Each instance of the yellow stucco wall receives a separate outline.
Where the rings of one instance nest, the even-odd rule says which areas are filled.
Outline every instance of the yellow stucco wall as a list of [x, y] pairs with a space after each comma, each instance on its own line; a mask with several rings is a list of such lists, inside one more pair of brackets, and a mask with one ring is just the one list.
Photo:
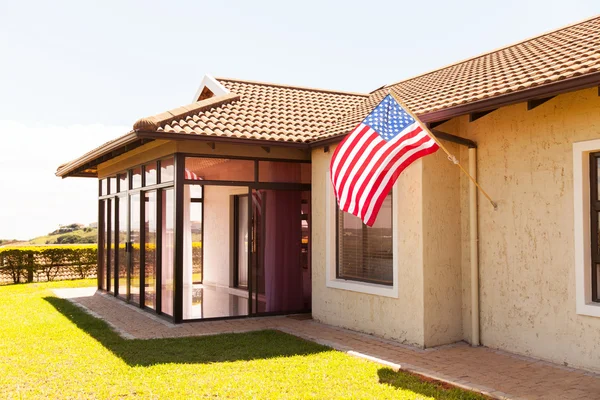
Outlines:
[[[423, 204], [423, 263], [424, 285], [424, 345], [428, 347], [456, 342], [463, 339], [462, 314], [462, 305], [461, 230], [461, 213], [460, 200], [459, 169], [449, 162], [445, 153], [439, 150], [435, 154], [422, 158], [423, 178], [422, 182], [423, 190], [422, 198]], [[444, 142], [445, 147], [458, 157], [460, 149], [456, 144]], [[400, 233], [403, 227], [399, 225]], [[468, 253], [468, 247], [463, 252]], [[468, 264], [466, 269], [468, 274]]]
[[[600, 138], [600, 98], [596, 87], [558, 96], [528, 112], [525, 103], [502, 108], [470, 124], [466, 115], [439, 127], [441, 130], [474, 140], [478, 145], [478, 166], [479, 182], [499, 204], [496, 212], [481, 195], [479, 205], [481, 300], [481, 343], [487, 346], [536, 357], [571, 366], [600, 370], [600, 318], [577, 315], [575, 311], [575, 291], [572, 147], [573, 142]], [[468, 226], [468, 197], [466, 177], [461, 177], [461, 207], [463, 278], [468, 270]], [[463, 330], [468, 335], [470, 324], [467, 316], [470, 312], [468, 280], [463, 279]], [[468, 163], [464, 149], [461, 162]]]
[[460, 194], [458, 186], [451, 183], [459, 178], [454, 169], [440, 170], [440, 165], [449, 161], [440, 153], [415, 162], [399, 177], [394, 198], [398, 211], [395, 226], [398, 233], [397, 247], [398, 257], [398, 298], [386, 297], [343, 289], [327, 287], [326, 280], [327, 246], [335, 246], [334, 237], [326, 237], [327, 207], [333, 203], [333, 195], [327, 186], [331, 184], [327, 173], [334, 147], [326, 154], [322, 148], [314, 150], [312, 156], [312, 250], [313, 292], [312, 305], [313, 318], [331, 324], [378, 335], [423, 347], [451, 343], [462, 339], [461, 298]]

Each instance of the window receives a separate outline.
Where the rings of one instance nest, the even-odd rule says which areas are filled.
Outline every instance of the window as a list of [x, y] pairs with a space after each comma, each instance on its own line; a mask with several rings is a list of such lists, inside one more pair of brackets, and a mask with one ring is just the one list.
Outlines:
[[254, 181], [254, 161], [250, 160], [227, 159], [215, 158], [187, 157], [185, 160], [185, 180], [239, 181], [250, 182]]
[[337, 222], [337, 278], [342, 279], [366, 282], [389, 286], [393, 285], [392, 200], [391, 192], [385, 199], [373, 227], [368, 227], [357, 217], [338, 209]]
[[590, 192], [591, 232], [590, 236], [591, 264], [591, 302], [600, 302], [599, 290], [600, 284], [600, 228], [599, 224], [600, 210], [600, 187], [599, 183], [600, 173], [600, 152], [590, 153]]
[[591, 316], [600, 317], [600, 284], [599, 280], [600, 270], [600, 192], [600, 170], [600, 139], [573, 143], [573, 174], [574, 232], [575, 274], [575, 302], [577, 314]]
[[145, 176], [145, 186], [149, 186], [157, 184], [157, 164], [158, 163], [154, 162], [153, 163], [147, 164], [144, 166]]
[[128, 173], [123, 173], [118, 175], [119, 185], [119, 190], [120, 192], [124, 192], [128, 190], [129, 189], [128, 180]]
[[174, 177], [174, 159], [172, 158], [167, 158], [169, 159], [164, 159], [160, 161], [160, 181], [161, 183], [173, 181]]
[[142, 171], [141, 167], [137, 167], [133, 169], [132, 174], [132, 189], [140, 188], [142, 185]]

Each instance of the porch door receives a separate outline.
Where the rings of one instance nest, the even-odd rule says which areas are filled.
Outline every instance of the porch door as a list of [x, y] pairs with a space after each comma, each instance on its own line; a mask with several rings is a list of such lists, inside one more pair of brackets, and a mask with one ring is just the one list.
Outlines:
[[248, 231], [248, 195], [235, 195], [234, 214], [234, 232], [235, 238], [234, 243], [235, 247], [234, 254], [234, 287], [246, 289], [248, 288], [248, 245], [249, 238]]
[[310, 191], [294, 190], [252, 190], [252, 211], [251, 232], [252, 238], [251, 253], [251, 288], [252, 314], [275, 313], [289, 313], [309, 311], [311, 304], [310, 227]]

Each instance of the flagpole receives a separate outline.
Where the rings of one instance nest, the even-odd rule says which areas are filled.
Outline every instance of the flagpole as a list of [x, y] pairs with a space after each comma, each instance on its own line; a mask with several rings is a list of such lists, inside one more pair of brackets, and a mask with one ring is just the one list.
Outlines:
[[492, 199], [488, 194], [478, 183], [464, 167], [463, 167], [455, 156], [449, 152], [446, 148], [434, 134], [430, 131], [426, 125], [422, 123], [418, 117], [398, 98], [393, 91], [389, 90], [387, 91], [413, 119], [418, 122], [421, 128], [426, 131], [429, 135], [437, 144], [447, 155], [449, 160], [459, 167], [464, 173], [476, 186], [481, 192], [490, 202], [494, 209], [497, 209], [498, 205]]

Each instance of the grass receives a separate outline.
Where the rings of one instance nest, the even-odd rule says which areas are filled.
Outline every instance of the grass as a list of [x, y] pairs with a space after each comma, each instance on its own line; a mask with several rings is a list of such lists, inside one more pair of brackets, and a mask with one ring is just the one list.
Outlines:
[[53, 296], [50, 288], [92, 286], [96, 283], [91, 280], [80, 280], [5, 286], [0, 288], [0, 398], [140, 398], [144, 399], [217, 398], [296, 398], [319, 399], [339, 398], [450, 399], [483, 399], [482, 396], [456, 389], [447, 390], [442, 386], [405, 373], [397, 373], [389, 369], [277, 331], [269, 331], [190, 338], [143, 340], [123, 340], [102, 321], [87, 314], [67, 301]]

